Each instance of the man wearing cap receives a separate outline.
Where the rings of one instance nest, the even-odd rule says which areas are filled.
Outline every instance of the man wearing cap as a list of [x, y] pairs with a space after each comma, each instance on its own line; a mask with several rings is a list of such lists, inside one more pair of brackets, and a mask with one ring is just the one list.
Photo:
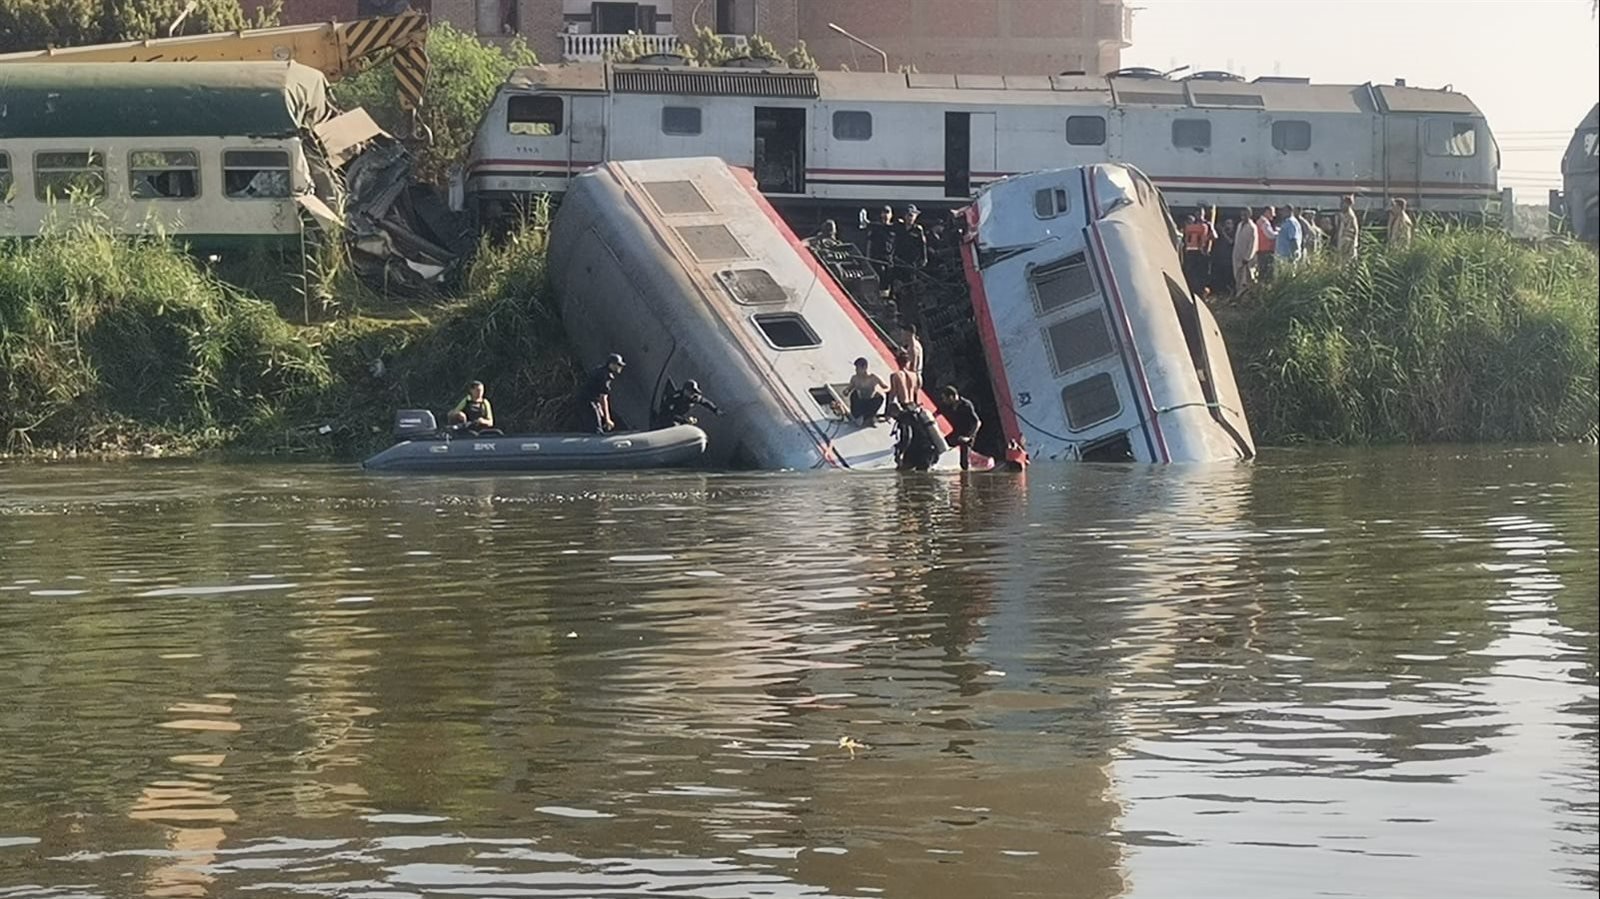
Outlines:
[[907, 205], [904, 218], [899, 223], [893, 246], [897, 286], [911, 282], [926, 265], [928, 260], [928, 237], [924, 227], [919, 220], [919, 209], [914, 205]]
[[591, 371], [579, 392], [577, 403], [581, 429], [596, 434], [603, 434], [614, 429], [615, 424], [610, 415], [609, 397], [614, 379], [620, 375], [625, 367], [625, 362], [619, 354], [611, 353], [606, 362]]

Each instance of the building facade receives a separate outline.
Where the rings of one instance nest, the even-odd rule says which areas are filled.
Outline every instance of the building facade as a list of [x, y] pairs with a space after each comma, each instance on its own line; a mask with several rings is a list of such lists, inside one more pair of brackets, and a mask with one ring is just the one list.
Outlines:
[[886, 64], [892, 71], [907, 66], [923, 72], [990, 74], [1055, 74], [1071, 71], [1102, 75], [1119, 67], [1121, 51], [1130, 44], [1132, 12], [1124, 0], [648, 0], [644, 2], [609, 2], [605, 0], [284, 0], [284, 22], [299, 23], [391, 13], [408, 5], [485, 39], [499, 41], [520, 35], [543, 61], [600, 59], [632, 31], [644, 35], [656, 52], [670, 52], [700, 27], [726, 35], [760, 34], [784, 50], [803, 40], [823, 68], [874, 71]]

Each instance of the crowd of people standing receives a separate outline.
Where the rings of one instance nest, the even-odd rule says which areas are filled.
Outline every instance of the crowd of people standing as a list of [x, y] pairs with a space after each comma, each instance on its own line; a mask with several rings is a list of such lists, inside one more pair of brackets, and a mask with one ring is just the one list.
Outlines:
[[[1183, 269], [1190, 289], [1199, 296], [1222, 296], [1240, 293], [1272, 276], [1272, 272], [1328, 250], [1350, 260], [1360, 253], [1361, 229], [1353, 195], [1345, 195], [1336, 213], [1327, 214], [1294, 205], [1269, 206], [1256, 210], [1246, 206], [1218, 223], [1218, 209], [1202, 205], [1197, 213], [1185, 215], [1182, 225]], [[1396, 198], [1390, 207], [1386, 235], [1391, 246], [1400, 246], [1410, 241], [1414, 228], [1405, 199]]]

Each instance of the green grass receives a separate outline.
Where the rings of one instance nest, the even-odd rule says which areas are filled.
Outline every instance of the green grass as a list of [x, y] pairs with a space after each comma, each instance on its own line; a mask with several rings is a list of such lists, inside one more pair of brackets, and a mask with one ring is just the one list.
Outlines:
[[1496, 231], [1432, 226], [1421, 230], [1408, 248], [1391, 250], [1372, 240], [1353, 263], [1325, 255], [1297, 266], [1217, 311], [1255, 434], [1263, 445], [1316, 442], [1347, 444], [1595, 439], [1600, 398], [1597, 394], [1597, 304], [1600, 300], [1600, 276], [1593, 253], [1569, 242], [1523, 245]]

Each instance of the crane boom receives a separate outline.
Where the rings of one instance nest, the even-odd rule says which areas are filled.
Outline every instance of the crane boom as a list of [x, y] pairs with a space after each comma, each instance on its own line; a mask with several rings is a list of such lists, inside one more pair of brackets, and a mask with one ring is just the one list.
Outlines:
[[409, 11], [397, 15], [367, 18], [349, 22], [330, 22], [216, 33], [0, 54], [0, 64], [15, 62], [105, 62], [294, 61], [320, 70], [332, 82], [366, 68], [380, 52], [391, 50], [399, 91], [399, 104], [414, 117], [420, 107], [429, 66], [426, 50], [428, 23], [425, 13]]

